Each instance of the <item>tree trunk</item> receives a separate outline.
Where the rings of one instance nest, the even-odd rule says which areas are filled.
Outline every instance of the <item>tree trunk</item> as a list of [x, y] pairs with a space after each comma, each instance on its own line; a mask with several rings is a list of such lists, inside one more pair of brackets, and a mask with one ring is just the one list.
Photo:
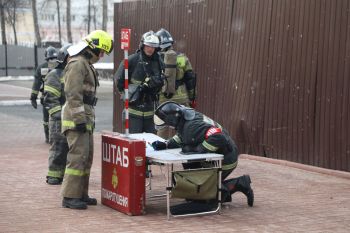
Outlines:
[[88, 35], [90, 33], [90, 29], [91, 15], [90, 8], [91, 10], [91, 0], [88, 0], [88, 10], [87, 23], [87, 27]]
[[41, 46], [41, 39], [39, 29], [37, 14], [36, 5], [36, 0], [32, 0], [32, 5], [33, 17], [35, 33], [36, 42], [39, 47]]
[[5, 19], [4, 6], [4, 2], [7, 0], [0, 0], [0, 13], [1, 27], [2, 43], [4, 45], [8, 44], [7, 43], [6, 36]]
[[66, 15], [67, 19], [66, 17], [67, 23], [67, 38], [69, 43], [72, 43], [72, 39], [71, 26], [71, 0], [67, 0], [67, 10]]
[[60, 11], [59, 0], [56, 0], [57, 11], [58, 17], [58, 29], [59, 37], [59, 41], [62, 45], [62, 38], [61, 31], [60, 16]]
[[93, 17], [94, 25], [94, 30], [98, 29], [97, 28], [97, 24], [96, 15], [97, 7], [95, 6], [93, 6], [93, 12], [94, 10], [93, 14], [94, 13]]
[[16, 14], [16, 7], [14, 7], [13, 10], [13, 21], [12, 23], [14, 36], [15, 44], [16, 45], [18, 44], [16, 30], [16, 19], [17, 21]]
[[101, 7], [103, 7], [102, 12], [103, 10], [102, 15], [103, 13], [102, 20], [102, 30], [107, 31], [107, 21], [108, 17], [107, 4], [107, 0], [102, 0], [103, 4], [102, 2], [103, 6]]

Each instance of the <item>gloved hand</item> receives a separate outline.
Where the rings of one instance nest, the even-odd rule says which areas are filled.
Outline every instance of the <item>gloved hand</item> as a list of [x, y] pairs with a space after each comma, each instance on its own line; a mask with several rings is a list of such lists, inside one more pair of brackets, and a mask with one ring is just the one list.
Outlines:
[[162, 150], [167, 149], [167, 144], [165, 142], [159, 141], [155, 141], [152, 143], [152, 148], [153, 146], [154, 150]]
[[36, 99], [37, 101], [37, 95], [33, 93], [32, 93], [30, 98], [31, 102], [31, 106], [32, 105], [34, 109], [37, 109], [37, 104]]
[[86, 123], [80, 123], [82, 124], [77, 124], [75, 128], [78, 132], [84, 133], [88, 130], [86, 128]]
[[164, 93], [164, 95], [167, 99], [171, 99], [172, 98], [174, 94], [172, 93]]
[[196, 108], [197, 105], [196, 100], [192, 100], [190, 103], [190, 107], [192, 108]]

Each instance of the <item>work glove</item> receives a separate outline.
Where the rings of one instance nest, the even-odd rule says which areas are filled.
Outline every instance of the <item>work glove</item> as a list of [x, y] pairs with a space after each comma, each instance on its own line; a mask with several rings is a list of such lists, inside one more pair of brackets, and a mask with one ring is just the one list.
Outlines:
[[164, 95], [167, 99], [171, 99], [172, 98], [174, 94], [172, 93], [164, 93]]
[[31, 102], [31, 106], [32, 105], [34, 109], [37, 109], [37, 101], [36, 103], [37, 95], [33, 93], [32, 93], [30, 97]]
[[77, 124], [75, 128], [78, 132], [84, 133], [88, 130], [86, 128], [86, 123], [80, 123], [82, 124]]
[[192, 108], [196, 108], [197, 105], [196, 100], [192, 100], [190, 103], [190, 107]]
[[154, 141], [152, 144], [152, 148], [153, 146], [154, 150], [163, 150], [167, 149], [167, 144], [164, 142], [160, 141], [156, 140], [158, 141]]

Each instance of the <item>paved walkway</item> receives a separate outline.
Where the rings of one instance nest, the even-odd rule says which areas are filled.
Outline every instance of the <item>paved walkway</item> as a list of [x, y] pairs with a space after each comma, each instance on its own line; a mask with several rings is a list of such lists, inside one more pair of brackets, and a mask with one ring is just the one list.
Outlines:
[[[236, 176], [249, 173], [252, 178], [255, 195], [255, 203], [253, 208], [247, 206], [245, 197], [239, 193], [233, 195], [233, 202], [224, 205], [221, 215], [214, 215], [198, 217], [178, 218], [167, 221], [165, 199], [151, 201], [147, 203], [147, 214], [142, 216], [129, 216], [118, 212], [101, 204], [101, 134], [95, 133], [95, 157], [91, 173], [90, 194], [98, 199], [98, 205], [90, 207], [86, 210], [74, 210], [61, 208], [60, 186], [50, 186], [45, 183], [45, 178], [47, 170], [48, 145], [44, 144], [40, 121], [28, 123], [25, 118], [11, 117], [5, 113], [0, 114], [0, 232], [177, 232], [350, 232], [350, 177], [348, 173], [297, 165], [297, 164], [245, 155], [241, 156], [238, 167], [231, 176]], [[160, 184], [164, 179], [163, 171], [158, 167], [154, 167], [154, 190], [160, 189]]]

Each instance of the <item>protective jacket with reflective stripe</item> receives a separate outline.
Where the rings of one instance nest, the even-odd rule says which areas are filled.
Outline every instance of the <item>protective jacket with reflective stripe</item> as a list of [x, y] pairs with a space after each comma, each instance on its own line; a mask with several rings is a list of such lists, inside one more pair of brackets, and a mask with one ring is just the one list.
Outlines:
[[[187, 88], [184, 81], [184, 77], [186, 72], [192, 72], [192, 66], [187, 56], [183, 53], [177, 53], [176, 64], [176, 90], [173, 96], [169, 99], [164, 96], [165, 95], [160, 95], [159, 102], [162, 103], [168, 101], [174, 101], [181, 104], [186, 105], [189, 103], [190, 95], [194, 100], [195, 96], [195, 90]], [[168, 51], [164, 52], [161, 53], [161, 57], [164, 57], [166, 53], [170, 53], [174, 51], [175, 50], [169, 49]]]
[[96, 95], [96, 89], [99, 84], [98, 81], [97, 73], [93, 66], [89, 63], [89, 59], [83, 55], [79, 55], [71, 57], [65, 68], [64, 73], [64, 80], [66, 101], [62, 109], [62, 133], [70, 129], [74, 129], [77, 124], [85, 123], [87, 127], [87, 130], [93, 130], [95, 115], [94, 106], [88, 104], [84, 104], [84, 97], [94, 98]]
[[33, 94], [38, 95], [40, 90], [41, 93], [42, 92], [44, 91], [44, 82], [45, 76], [49, 73], [48, 62], [44, 62], [37, 67], [34, 74], [34, 81], [32, 87], [32, 92]]
[[[227, 131], [223, 129], [221, 125], [214, 121], [210, 118], [196, 111], [194, 119], [190, 120], [183, 120], [178, 126], [176, 135], [168, 141], [168, 148], [180, 147], [184, 148], [185, 147], [193, 148], [193, 152], [200, 152], [204, 153], [207, 152], [223, 154], [224, 156], [223, 166], [223, 170], [235, 168], [237, 164], [238, 154], [237, 147], [234, 142], [229, 135]], [[216, 131], [216, 133], [210, 135], [206, 135], [208, 131], [212, 127], [220, 129]]]
[[[128, 59], [128, 69], [129, 85], [134, 84], [139, 85], [145, 80], [147, 76], [155, 76], [161, 79], [161, 75], [163, 67], [163, 64], [160, 57], [158, 53], [155, 52], [151, 57], [146, 56], [142, 50], [141, 50], [136, 53], [129, 56]], [[154, 103], [157, 101], [153, 98], [160, 93], [152, 93], [150, 94], [144, 94], [140, 104], [138, 103], [129, 103], [129, 111], [130, 115], [137, 117], [152, 118], [154, 111]], [[124, 94], [125, 71], [124, 66], [124, 61], [122, 61], [119, 66], [114, 78], [117, 84], [117, 88], [121, 94]], [[130, 92], [129, 95], [130, 98]]]
[[50, 116], [57, 120], [61, 119], [61, 108], [65, 101], [64, 87], [63, 76], [63, 69], [58, 67], [57, 68], [53, 70], [47, 75], [45, 79], [44, 92], [44, 104], [45, 108], [47, 108]]

